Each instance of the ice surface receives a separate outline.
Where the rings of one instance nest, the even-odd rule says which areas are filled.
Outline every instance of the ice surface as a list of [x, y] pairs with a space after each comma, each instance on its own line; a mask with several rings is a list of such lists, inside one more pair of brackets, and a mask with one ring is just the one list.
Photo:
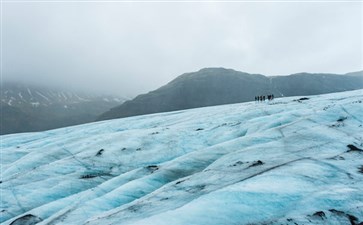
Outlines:
[[7, 135], [1, 136], [1, 195], [0, 222], [7, 225], [16, 220], [30, 223], [45, 224], [190, 224], [358, 224], [363, 221], [363, 107], [363, 90], [316, 96], [309, 96], [309, 100], [297, 101], [300, 97], [280, 98], [268, 103], [258, 103], [252, 102], [140, 116], [93, 123], [42, 132]]

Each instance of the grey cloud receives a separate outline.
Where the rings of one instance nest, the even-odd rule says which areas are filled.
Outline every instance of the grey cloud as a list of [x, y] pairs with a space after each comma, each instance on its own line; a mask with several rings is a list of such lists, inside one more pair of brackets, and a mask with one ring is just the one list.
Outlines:
[[204, 67], [225, 67], [247, 72], [271, 75], [287, 74], [299, 72], [324, 72], [343, 73], [362, 69], [362, 3], [275, 3], [174, 3], [170, 2], [160, 3], [50, 3], [18, 3], [4, 2], [3, 7], [3, 80], [20, 80], [116, 93], [123, 95], [135, 95], [159, 87], [182, 73], [197, 70]]

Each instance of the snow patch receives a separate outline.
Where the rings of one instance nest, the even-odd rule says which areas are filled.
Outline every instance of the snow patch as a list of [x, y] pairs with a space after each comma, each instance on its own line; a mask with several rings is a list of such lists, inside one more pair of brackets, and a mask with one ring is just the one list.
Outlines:
[[36, 92], [37, 94], [42, 97], [49, 102], [50, 102], [50, 99], [44, 95], [37, 91]]

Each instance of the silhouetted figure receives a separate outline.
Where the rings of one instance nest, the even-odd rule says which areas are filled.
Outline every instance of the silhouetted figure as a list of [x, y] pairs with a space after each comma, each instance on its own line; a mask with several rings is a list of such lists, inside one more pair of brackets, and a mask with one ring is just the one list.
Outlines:
[[274, 95], [272, 94], [270, 95], [265, 96], [263, 95], [259, 96], [255, 96], [255, 101], [260, 102], [265, 102], [267, 98], [268, 101], [272, 101], [274, 99]]
[[270, 95], [269, 96], [268, 94], [267, 99], [270, 101], [274, 99], [274, 95], [272, 94]]
[[274, 95], [272, 93], [271, 98], [272, 101], [274, 99]]

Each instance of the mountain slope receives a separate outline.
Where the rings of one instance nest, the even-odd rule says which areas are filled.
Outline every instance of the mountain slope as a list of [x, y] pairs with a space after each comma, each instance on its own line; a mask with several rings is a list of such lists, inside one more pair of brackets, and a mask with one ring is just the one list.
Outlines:
[[363, 221], [363, 149], [363, 120], [363, 90], [358, 90], [304, 98], [294, 97], [276, 99], [268, 103], [247, 103], [209, 107], [106, 121], [64, 128], [45, 132], [2, 136], [1, 150], [2, 179], [0, 185], [2, 196], [1, 220], [3, 225], [30, 222], [44, 225], [49, 224], [173, 224], [335, 224], [358, 224]]
[[65, 91], [16, 83], [7, 83], [2, 83], [1, 94], [1, 101], [0, 105], [2, 114], [1, 126], [1, 130], [0, 134], [4, 134], [34, 131], [38, 131], [79, 124], [93, 121], [102, 113], [117, 105], [121, 104], [125, 99], [106, 96], [102, 96], [74, 93], [76, 92]]
[[363, 73], [359, 72], [348, 75], [320, 74], [309, 74], [305, 73], [286, 76], [268, 77], [261, 75], [239, 72], [231, 69], [217, 68], [208, 68], [192, 73], [187, 73], [180, 76], [166, 85], [152, 92], [138, 96], [134, 99], [126, 102], [101, 115], [97, 120], [102, 120], [154, 113], [208, 106], [244, 102], [253, 100], [256, 95], [263, 95], [274, 94], [276, 97], [281, 96], [287, 96], [310, 95], [352, 90], [363, 88]]
[[363, 88], [363, 71], [353, 73], [349, 73], [345, 75], [327, 74], [315, 74], [303, 73], [295, 74], [288, 76], [277, 76], [271, 78], [272, 82], [271, 83], [273, 89], [276, 90], [284, 96], [312, 95], [329, 93], [334, 92], [339, 92], [358, 89]]

